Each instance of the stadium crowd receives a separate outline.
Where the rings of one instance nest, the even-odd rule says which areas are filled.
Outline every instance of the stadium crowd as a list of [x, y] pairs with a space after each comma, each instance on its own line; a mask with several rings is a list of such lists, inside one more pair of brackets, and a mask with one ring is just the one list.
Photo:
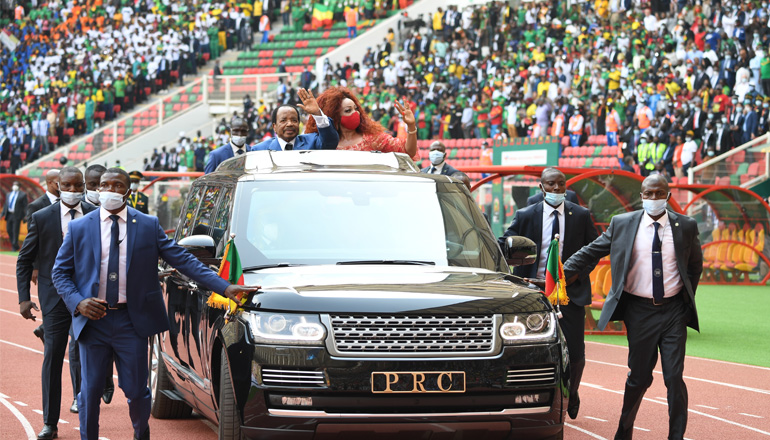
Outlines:
[[162, 91], [175, 83], [182, 84], [185, 74], [196, 74], [198, 68], [211, 58], [217, 58], [223, 51], [251, 41], [252, 7], [242, 9], [228, 3], [193, 0], [159, 3], [147, 2], [55, 1], [21, 3], [14, 10], [3, 10], [8, 33], [0, 53], [0, 142], [3, 160], [11, 161], [11, 171], [47, 152], [54, 146], [64, 144], [73, 136], [93, 131], [97, 123], [113, 119], [118, 112], [130, 109], [153, 93]]
[[670, 176], [681, 175], [702, 157], [719, 154], [768, 132], [770, 97], [770, 58], [768, 54], [768, 3], [750, 0], [721, 2], [600, 0], [576, 2], [567, 10], [564, 2], [524, 2], [519, 9], [501, 1], [465, 7], [437, 8], [433, 15], [413, 18], [404, 38], [398, 45], [392, 35], [370, 48], [362, 59], [327, 67], [322, 74], [324, 84], [352, 86], [374, 118], [395, 133], [399, 126], [390, 102], [403, 96], [417, 116], [419, 138], [478, 138], [528, 136], [570, 136], [569, 146], [582, 145], [590, 135], [607, 135], [608, 145], [618, 145], [644, 175], [656, 168]]

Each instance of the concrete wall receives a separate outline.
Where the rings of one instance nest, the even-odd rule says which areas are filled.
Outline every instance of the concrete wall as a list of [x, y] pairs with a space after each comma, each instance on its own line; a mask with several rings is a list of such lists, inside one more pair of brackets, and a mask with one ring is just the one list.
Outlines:
[[393, 52], [400, 52], [399, 30], [399, 22], [404, 20], [403, 12], [408, 14], [409, 19], [417, 18], [421, 13], [428, 26], [432, 26], [431, 17], [438, 7], [445, 9], [450, 5], [457, 5], [459, 9], [472, 4], [485, 4], [489, 0], [444, 0], [440, 1], [430, 0], [418, 0], [414, 4], [398, 14], [391, 17], [357, 37], [339, 47], [335, 50], [317, 59], [314, 73], [319, 77], [319, 89], [323, 90], [326, 86], [320, 76], [325, 60], [328, 59], [333, 67], [336, 63], [343, 63], [348, 55], [353, 63], [360, 63], [366, 52], [366, 47], [371, 47], [373, 51], [383, 40], [391, 27], [396, 33], [396, 46]]

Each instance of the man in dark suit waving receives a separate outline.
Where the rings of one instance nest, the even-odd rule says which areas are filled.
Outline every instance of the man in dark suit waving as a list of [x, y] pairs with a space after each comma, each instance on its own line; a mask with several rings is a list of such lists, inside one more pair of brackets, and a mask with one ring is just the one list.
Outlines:
[[[51, 439], [56, 437], [61, 405], [62, 383], [62, 370], [72, 318], [64, 303], [52, 283], [51, 272], [59, 249], [68, 230], [70, 222], [96, 209], [95, 207], [82, 201], [85, 184], [81, 171], [74, 167], [65, 167], [59, 175], [60, 200], [32, 214], [29, 224], [29, 231], [17, 259], [17, 286], [21, 315], [27, 319], [35, 320], [36, 316], [32, 314], [32, 309], [42, 312], [45, 335], [42, 379], [44, 428], [38, 435], [37, 439]], [[30, 291], [34, 262], [37, 262], [38, 278], [38, 296], [40, 303], [40, 308], [31, 300]], [[74, 412], [77, 412], [77, 405], [73, 404]]]
[[[589, 210], [566, 200], [566, 176], [556, 168], [547, 168], [542, 171], [540, 187], [544, 196], [544, 201], [518, 210], [511, 225], [499, 241], [501, 246], [507, 236], [524, 236], [534, 241], [537, 246], [537, 264], [514, 267], [514, 274], [524, 278], [544, 288], [544, 281], [547, 262], [547, 250], [555, 235], [559, 234], [560, 257], [565, 260], [586, 245], [592, 242], [598, 235]], [[560, 306], [563, 317], [558, 321], [566, 338], [569, 351], [570, 365], [570, 388], [568, 414], [574, 420], [577, 416], [580, 404], [578, 390], [585, 364], [584, 324], [585, 318], [585, 306], [591, 303], [591, 287], [589, 278], [590, 270], [567, 286], [569, 304]]]
[[653, 380], [652, 372], [660, 352], [664, 381], [668, 390], [669, 422], [669, 440], [682, 440], [686, 429], [688, 406], [688, 398], [683, 376], [687, 327], [699, 330], [694, 298], [702, 270], [703, 262], [697, 223], [689, 217], [665, 210], [670, 196], [668, 183], [662, 175], [651, 175], [644, 180], [641, 187], [641, 196], [644, 209], [613, 217], [608, 228], [599, 238], [576, 253], [563, 265], [566, 277], [582, 275], [601, 258], [610, 254], [612, 285], [603, 307], [598, 325], [602, 330], [610, 320], [623, 320], [626, 326], [629, 351], [628, 364], [630, 370], [627, 377], [621, 415], [615, 439], [632, 439], [634, 421], [645, 392]]
[[[295, 107], [288, 104], [279, 105], [272, 113], [272, 126], [276, 137], [264, 141], [254, 146], [251, 151], [269, 150], [276, 151], [322, 149], [336, 149], [339, 142], [339, 135], [330, 118], [324, 115], [312, 93], [304, 89], [299, 89], [297, 96], [302, 100], [303, 104], [299, 104]], [[313, 117], [319, 132], [315, 133], [298, 134], [300, 121], [298, 107]]]
[[429, 148], [429, 158], [431, 165], [421, 170], [421, 173], [434, 174], [438, 174], [450, 176], [459, 172], [457, 169], [446, 163], [446, 147], [441, 141], [434, 141]]
[[56, 289], [73, 315], [73, 333], [79, 343], [82, 376], [79, 400], [80, 433], [83, 440], [96, 440], [99, 436], [99, 407], [110, 357], [114, 356], [120, 380], [119, 384], [127, 398], [135, 439], [149, 439], [149, 420], [152, 396], [148, 387], [148, 337], [169, 329], [169, 323], [158, 277], [158, 258], [163, 258], [181, 272], [206, 288], [236, 301], [238, 295], [254, 291], [259, 287], [232, 286], [165, 235], [156, 217], [145, 215], [127, 206], [127, 199], [131, 192], [129, 175], [121, 168], [110, 168], [102, 175], [100, 183], [100, 208], [72, 223], [57, 256], [52, 275]]

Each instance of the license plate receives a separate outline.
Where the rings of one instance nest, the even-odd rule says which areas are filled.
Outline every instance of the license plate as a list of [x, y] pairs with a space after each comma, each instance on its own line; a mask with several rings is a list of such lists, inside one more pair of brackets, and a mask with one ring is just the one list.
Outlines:
[[461, 393], [465, 392], [465, 373], [462, 371], [445, 371], [441, 372], [431, 371], [417, 371], [413, 372], [371, 372], [371, 384], [373, 393]]

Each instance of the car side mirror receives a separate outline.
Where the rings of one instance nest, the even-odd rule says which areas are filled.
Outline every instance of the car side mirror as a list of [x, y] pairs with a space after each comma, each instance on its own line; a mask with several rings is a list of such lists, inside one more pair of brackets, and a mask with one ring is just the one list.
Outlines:
[[504, 255], [508, 264], [512, 266], [517, 266], [534, 264], [536, 260], [537, 250], [536, 244], [531, 239], [521, 236], [510, 236], [505, 239], [503, 250]]
[[212, 236], [200, 234], [202, 235], [194, 235], [186, 237], [180, 240], [178, 244], [183, 247], [194, 256], [200, 260], [213, 259], [216, 257], [216, 244]]

